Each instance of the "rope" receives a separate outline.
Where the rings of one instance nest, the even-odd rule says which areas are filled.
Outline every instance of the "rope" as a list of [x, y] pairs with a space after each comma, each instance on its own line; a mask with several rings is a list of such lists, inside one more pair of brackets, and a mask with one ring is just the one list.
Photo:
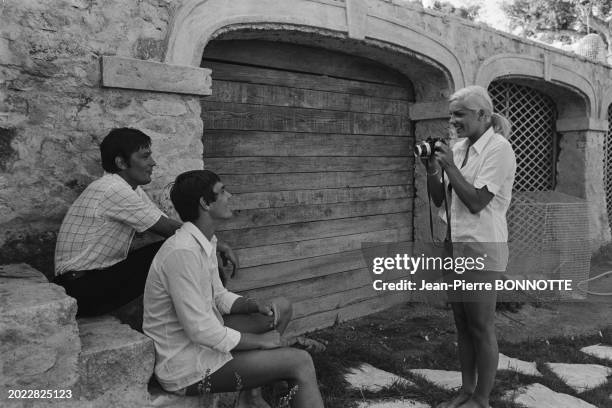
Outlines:
[[608, 275], [612, 274], [612, 270], [610, 270], [594, 277], [582, 281], [577, 284], [577, 288], [581, 291], [587, 294], [598, 296], [612, 296], [612, 292], [604, 293], [595, 292], [589, 291], [581, 287], [581, 285], [583, 285], [591, 281], [593, 281], [601, 278]]

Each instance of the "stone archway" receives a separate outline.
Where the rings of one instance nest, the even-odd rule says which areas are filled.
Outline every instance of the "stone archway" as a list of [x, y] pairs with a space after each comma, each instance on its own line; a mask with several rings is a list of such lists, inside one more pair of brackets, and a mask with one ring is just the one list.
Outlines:
[[555, 124], [553, 143], [559, 146], [556, 162], [556, 180], [555, 191], [586, 199], [589, 215], [589, 236], [592, 250], [610, 239], [610, 230], [606, 223], [603, 159], [604, 155], [603, 142], [608, 122], [601, 119], [601, 104], [608, 96], [600, 91], [594, 82], [570, 67], [555, 63], [547, 54], [542, 58], [538, 58], [514, 54], [504, 54], [491, 57], [484, 61], [477, 72], [475, 82], [487, 88], [492, 81], [501, 79], [526, 85], [552, 98], [556, 106], [558, 117]]
[[322, 36], [333, 36], [353, 39], [395, 48], [395, 51], [404, 51], [415, 55], [444, 71], [451, 85], [449, 89], [455, 89], [465, 86], [465, 75], [459, 59], [441, 37], [431, 34], [397, 15], [398, 11], [393, 5], [383, 1], [369, 2], [362, 0], [348, 0], [344, 3], [326, 0], [288, 0], [281, 2], [270, 0], [239, 0], [228, 2], [221, 0], [187, 0], [175, 13], [169, 30], [165, 63], [175, 65], [198, 66], [206, 44], [222, 32], [248, 29], [255, 30], [282, 30], [308, 32], [313, 32]]
[[599, 95], [591, 81], [582, 75], [567, 67], [554, 63], [549, 57], [539, 58], [515, 54], [500, 54], [489, 58], [483, 62], [476, 73], [475, 84], [480, 85], [486, 89], [493, 80], [503, 78], [516, 78], [529, 81], [531, 86], [552, 97], [557, 101], [557, 107], [560, 117], [571, 118], [596, 118]]

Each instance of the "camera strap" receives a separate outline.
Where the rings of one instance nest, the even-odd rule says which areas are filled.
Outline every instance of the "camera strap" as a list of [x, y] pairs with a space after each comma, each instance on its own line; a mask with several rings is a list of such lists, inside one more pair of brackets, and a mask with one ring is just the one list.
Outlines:
[[[446, 230], [445, 242], [451, 242], [451, 217], [448, 203], [447, 190], [445, 183], [445, 171], [441, 169], [442, 175], [443, 199], [445, 208], [446, 220], [447, 227]], [[431, 233], [432, 242], [435, 242], [435, 238], [433, 228], [433, 219], [431, 197], [429, 187], [429, 182], [426, 182], [427, 188], [427, 193], [429, 205], [430, 235]]]

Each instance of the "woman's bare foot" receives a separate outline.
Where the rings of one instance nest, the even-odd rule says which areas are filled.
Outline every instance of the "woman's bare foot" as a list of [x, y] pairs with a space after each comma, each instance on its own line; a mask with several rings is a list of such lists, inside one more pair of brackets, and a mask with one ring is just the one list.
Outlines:
[[448, 401], [443, 402], [437, 405], [436, 404], [436, 408], [456, 408], [463, 407], [463, 404], [470, 400], [473, 395], [462, 389], [461, 389], [458, 394], [452, 399]]
[[476, 398], [472, 397], [460, 405], [459, 406], [458, 408], [489, 408], [489, 406], [488, 402], [479, 402]]

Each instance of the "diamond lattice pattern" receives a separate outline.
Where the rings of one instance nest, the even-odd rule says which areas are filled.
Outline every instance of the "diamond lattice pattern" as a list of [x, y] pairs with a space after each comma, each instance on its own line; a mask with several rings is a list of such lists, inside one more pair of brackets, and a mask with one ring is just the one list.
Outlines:
[[606, 197], [606, 202], [608, 219], [611, 226], [612, 226], [612, 139], [612, 103], [608, 109], [608, 122], [609, 126], [607, 134], [605, 139], [604, 174], [605, 187]]
[[555, 103], [547, 96], [536, 90], [526, 86], [504, 81], [493, 81], [489, 87], [489, 92], [492, 98], [495, 111], [507, 117], [512, 122], [512, 133], [510, 140], [517, 158], [517, 170], [514, 187], [514, 191], [545, 191], [553, 189], [554, 175], [554, 147], [553, 143], [555, 132], [554, 124], [556, 117]]

